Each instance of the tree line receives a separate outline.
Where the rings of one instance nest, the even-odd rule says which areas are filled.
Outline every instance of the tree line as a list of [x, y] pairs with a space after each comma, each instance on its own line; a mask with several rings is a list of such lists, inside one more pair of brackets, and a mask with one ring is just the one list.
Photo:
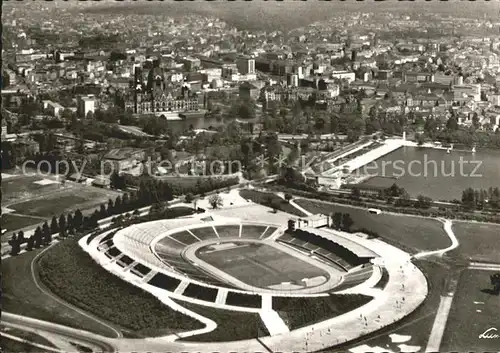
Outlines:
[[498, 187], [494, 188], [490, 187], [489, 189], [478, 189], [468, 188], [463, 191], [462, 196], [462, 205], [465, 209], [470, 210], [482, 210], [486, 208], [490, 208], [496, 210], [500, 210], [500, 190]]
[[50, 224], [46, 221], [43, 225], [36, 228], [34, 234], [28, 238], [25, 238], [23, 230], [13, 234], [9, 243], [11, 246], [11, 255], [16, 255], [20, 252], [22, 243], [27, 243], [26, 248], [29, 252], [34, 248], [38, 248], [49, 245], [52, 241], [52, 235], [59, 233], [59, 238], [65, 238], [69, 235], [73, 235], [80, 232], [88, 231], [97, 227], [99, 220], [115, 215], [133, 211], [149, 205], [155, 205], [170, 201], [174, 199], [175, 192], [181, 191], [185, 194], [198, 194], [204, 197], [206, 193], [216, 189], [227, 188], [238, 183], [238, 179], [211, 179], [199, 180], [194, 186], [175, 189], [168, 183], [149, 178], [141, 181], [137, 190], [117, 196], [115, 200], [109, 199], [107, 204], [102, 204], [91, 214], [87, 216], [83, 216], [81, 210], [77, 209], [74, 213], [62, 214], [58, 218], [54, 215], [51, 220]]

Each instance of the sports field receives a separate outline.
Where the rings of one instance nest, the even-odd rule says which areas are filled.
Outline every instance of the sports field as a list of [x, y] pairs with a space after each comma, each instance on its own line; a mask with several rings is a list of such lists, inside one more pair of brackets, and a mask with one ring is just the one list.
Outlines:
[[108, 201], [108, 196], [103, 192], [78, 188], [80, 189], [71, 189], [48, 195], [44, 197], [15, 204], [8, 207], [14, 209], [18, 213], [22, 214], [50, 218], [53, 214], [57, 215], [82, 208], [97, 206], [101, 203]]
[[52, 179], [46, 179], [40, 176], [15, 175], [2, 180], [1, 190], [2, 192], [2, 204], [25, 198], [37, 196], [46, 193], [54, 191], [60, 188], [60, 184]]
[[315, 266], [266, 244], [246, 243], [240, 243], [235, 247], [222, 249], [217, 251], [212, 251], [211, 246], [207, 246], [202, 248], [197, 251], [196, 256], [202, 260], [235, 278], [249, 285], [257, 287], [264, 288], [286, 282], [291, 282], [292, 284], [303, 285], [302, 279], [323, 276], [327, 279], [328, 275], [325, 271]]
[[500, 225], [494, 224], [479, 223], [453, 222], [453, 230], [460, 244], [461, 245], [450, 254], [462, 257], [476, 261], [493, 262], [500, 263]]
[[500, 351], [500, 338], [480, 338], [480, 335], [489, 329], [493, 328], [495, 330], [490, 330], [490, 334], [500, 335], [500, 297], [489, 292], [492, 288], [489, 277], [496, 271], [472, 270], [465, 270], [461, 275], [448, 319], [446, 328], [443, 337], [440, 352], [447, 352], [456, 351], [495, 352]]
[[113, 201], [120, 193], [113, 191], [80, 184], [72, 182], [60, 183], [54, 175], [30, 175], [24, 175], [18, 173], [6, 174], [2, 173], [2, 177], [6, 177], [1, 186], [2, 192], [2, 208], [8, 208], [9, 213], [5, 212], [2, 216], [2, 229], [13, 231], [43, 223], [54, 215], [58, 218], [61, 213], [68, 213], [79, 209], [83, 211], [96, 208], [102, 203], [106, 203], [110, 197]]

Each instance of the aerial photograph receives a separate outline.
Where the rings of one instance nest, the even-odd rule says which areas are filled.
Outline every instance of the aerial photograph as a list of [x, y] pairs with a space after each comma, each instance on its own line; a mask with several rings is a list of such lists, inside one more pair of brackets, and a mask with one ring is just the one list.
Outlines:
[[500, 353], [500, 0], [482, 1], [311, 0], [253, 1], [148, 1], [6, 0], [2, 1], [1, 115], [1, 288], [0, 353], [167, 353], [398, 353], [477, 352]]

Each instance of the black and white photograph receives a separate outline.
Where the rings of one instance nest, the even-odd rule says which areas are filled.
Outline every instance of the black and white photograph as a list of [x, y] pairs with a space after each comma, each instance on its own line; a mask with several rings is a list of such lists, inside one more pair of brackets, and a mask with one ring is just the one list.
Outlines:
[[1, 353], [421, 353], [454, 352], [500, 353], [500, 0], [411, 0], [280, 0], [149, 1], [145, 0], [3, 0], [2, 5], [1, 108]]

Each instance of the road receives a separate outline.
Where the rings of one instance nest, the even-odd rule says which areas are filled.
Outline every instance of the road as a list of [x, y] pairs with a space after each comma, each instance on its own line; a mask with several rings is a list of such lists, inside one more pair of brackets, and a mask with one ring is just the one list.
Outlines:
[[81, 344], [93, 349], [93, 351], [111, 352], [115, 352], [115, 347], [113, 343], [113, 339], [109, 339], [83, 330], [79, 330], [56, 324], [23, 316], [2, 312], [2, 323], [3, 325], [17, 328], [20, 327], [29, 331], [37, 331], [40, 333], [46, 332], [50, 334], [54, 334], [66, 340]]

